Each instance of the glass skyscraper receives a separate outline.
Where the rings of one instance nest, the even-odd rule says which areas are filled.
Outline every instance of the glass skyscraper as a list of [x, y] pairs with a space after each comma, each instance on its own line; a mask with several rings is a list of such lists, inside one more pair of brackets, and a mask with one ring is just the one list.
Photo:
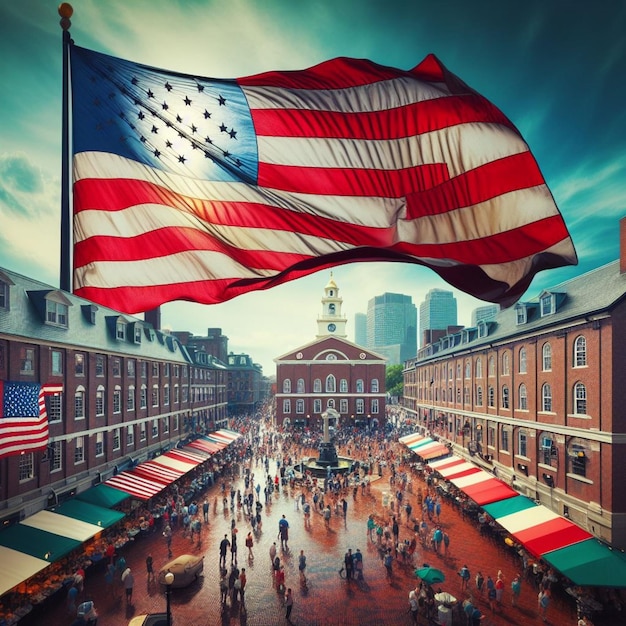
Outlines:
[[388, 365], [401, 364], [406, 360], [415, 357], [417, 353], [417, 310], [410, 296], [393, 293], [385, 293], [369, 300], [367, 315], [367, 347], [388, 358]]
[[445, 330], [450, 326], [457, 326], [457, 301], [454, 296], [453, 292], [441, 289], [431, 289], [426, 295], [425, 299], [420, 305], [420, 318], [419, 322], [420, 338], [421, 342], [423, 339], [424, 331], [431, 330]]

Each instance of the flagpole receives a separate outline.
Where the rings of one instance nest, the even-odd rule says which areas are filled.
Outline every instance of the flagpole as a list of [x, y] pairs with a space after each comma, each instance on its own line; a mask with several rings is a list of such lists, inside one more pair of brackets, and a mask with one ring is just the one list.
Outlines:
[[61, 221], [60, 278], [60, 289], [67, 292], [71, 292], [71, 272], [70, 261], [71, 253], [70, 230], [71, 223], [70, 216], [70, 199], [69, 195], [70, 175], [69, 150], [69, 48], [71, 41], [69, 30], [71, 23], [70, 18], [73, 13], [73, 8], [68, 2], [59, 4], [58, 12], [61, 17], [60, 24], [63, 31], [62, 82], [62, 161], [61, 184]]

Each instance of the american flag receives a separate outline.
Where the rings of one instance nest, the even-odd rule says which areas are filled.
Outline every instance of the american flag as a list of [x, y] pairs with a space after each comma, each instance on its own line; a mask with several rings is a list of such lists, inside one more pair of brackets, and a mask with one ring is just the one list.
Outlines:
[[509, 306], [519, 298], [539, 270], [578, 263], [570, 236], [535, 160], [516, 128], [495, 106], [467, 86], [431, 55], [410, 71], [381, 66], [366, 60], [338, 58], [302, 71], [271, 72], [240, 79], [212, 79], [169, 72], [71, 46], [74, 191], [74, 286], [76, 294], [123, 312], [136, 313], [176, 299], [215, 304], [255, 289], [264, 289], [334, 265], [358, 261], [401, 261], [428, 265], [452, 285], [479, 298]]
[[63, 389], [62, 385], [46, 384], [42, 386], [38, 383], [24, 382], [13, 382], [0, 380], [0, 457], [18, 455], [24, 452], [29, 452], [46, 449], [49, 438], [48, 420], [45, 401], [45, 396], [61, 393]]

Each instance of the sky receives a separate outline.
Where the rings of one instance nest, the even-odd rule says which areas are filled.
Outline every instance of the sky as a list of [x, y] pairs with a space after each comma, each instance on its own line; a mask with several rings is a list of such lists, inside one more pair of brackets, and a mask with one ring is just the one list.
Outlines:
[[[132, 61], [169, 70], [218, 78], [233, 78], [273, 70], [303, 69], [338, 56], [357, 57], [408, 71], [431, 52], [464, 81], [500, 108], [519, 130], [534, 154], [574, 241], [579, 260], [578, 266], [539, 272], [521, 300], [537, 297], [540, 291], [615, 260], [619, 255], [619, 219], [626, 215], [626, 6], [623, 0], [603, 0], [592, 4], [578, 0], [384, 0], [177, 0], [74, 0], [71, 35], [77, 45]], [[59, 286], [61, 167], [62, 37], [56, 0], [22, 0], [0, 3], [0, 267]], [[162, 327], [205, 335], [208, 328], [221, 328], [233, 353], [248, 353], [268, 377], [275, 373], [274, 358], [314, 340], [324, 291], [331, 272], [323, 271], [266, 291], [253, 292], [216, 306], [177, 302], [161, 306]], [[452, 289], [458, 301], [459, 324], [469, 325], [473, 308], [486, 304], [450, 287], [431, 270], [414, 265], [393, 263], [357, 263], [336, 267], [333, 271], [348, 322], [348, 340], [354, 340], [354, 313], [367, 311], [368, 300], [387, 291], [409, 295], [418, 308], [430, 288]]]

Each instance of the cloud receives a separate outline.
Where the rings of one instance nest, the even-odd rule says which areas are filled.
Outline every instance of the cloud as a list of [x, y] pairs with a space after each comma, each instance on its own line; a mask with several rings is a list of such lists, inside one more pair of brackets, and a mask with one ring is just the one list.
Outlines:
[[30, 163], [24, 155], [5, 155], [0, 155], [0, 192], [1, 196], [0, 200], [6, 207], [12, 211], [21, 210], [20, 203], [24, 196], [40, 194], [44, 187], [42, 177], [40, 171]]

